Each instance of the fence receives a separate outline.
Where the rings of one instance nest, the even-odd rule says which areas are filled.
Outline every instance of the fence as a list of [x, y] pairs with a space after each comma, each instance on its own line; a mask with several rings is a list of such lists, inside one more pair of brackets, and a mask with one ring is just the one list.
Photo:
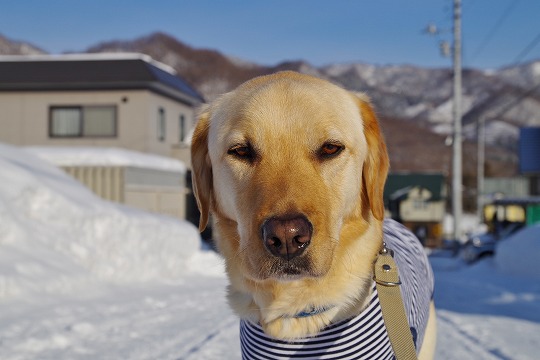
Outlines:
[[64, 166], [63, 170], [82, 183], [100, 197], [107, 200], [120, 203], [148, 211], [171, 216], [181, 219], [186, 219], [186, 198], [185, 173], [134, 167], [114, 166]]

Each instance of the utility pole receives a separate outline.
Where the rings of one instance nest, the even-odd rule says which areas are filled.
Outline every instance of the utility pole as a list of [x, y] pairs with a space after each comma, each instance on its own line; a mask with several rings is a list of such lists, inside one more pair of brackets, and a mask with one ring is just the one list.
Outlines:
[[[454, 219], [453, 228], [453, 239], [457, 241], [461, 238], [462, 233], [461, 231], [462, 211], [463, 207], [462, 202], [462, 75], [461, 52], [461, 0], [453, 0], [453, 47], [451, 51], [448, 42], [444, 41], [440, 41], [440, 48], [442, 56], [447, 56], [452, 52], [453, 60], [453, 128], [452, 144], [453, 148], [452, 167], [452, 214]], [[433, 24], [429, 24], [423, 32], [432, 35], [436, 35], [440, 34], [440, 30]]]
[[453, 143], [452, 198], [454, 223], [453, 226], [453, 236], [455, 240], [459, 240], [461, 236], [462, 200], [462, 108], [462, 76], [461, 53], [461, 0], [454, 0], [454, 23], [453, 36], [454, 40], [453, 53], [453, 70], [454, 74], [453, 89], [453, 110], [454, 130]]
[[485, 175], [484, 171], [485, 161], [485, 115], [480, 115], [478, 120], [477, 127], [477, 216], [480, 225], [483, 221], [484, 189], [484, 181]]

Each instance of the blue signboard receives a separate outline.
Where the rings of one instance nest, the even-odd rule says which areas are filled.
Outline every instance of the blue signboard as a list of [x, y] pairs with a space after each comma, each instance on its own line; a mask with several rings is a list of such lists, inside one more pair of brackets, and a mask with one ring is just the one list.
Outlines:
[[520, 174], [540, 174], [540, 127], [526, 127], [521, 129], [520, 134], [519, 147]]

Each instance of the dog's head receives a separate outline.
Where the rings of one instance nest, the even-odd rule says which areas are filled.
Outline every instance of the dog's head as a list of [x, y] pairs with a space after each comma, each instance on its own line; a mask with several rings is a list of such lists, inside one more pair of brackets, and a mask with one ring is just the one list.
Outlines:
[[386, 148], [373, 111], [368, 100], [323, 80], [291, 72], [284, 72], [253, 79], [221, 97], [205, 108], [200, 116], [193, 138], [192, 147], [193, 185], [201, 215], [200, 228], [204, 229], [212, 212], [218, 232], [217, 244], [226, 259], [229, 272], [237, 270], [255, 282], [268, 279], [285, 280], [322, 277], [331, 269], [344, 227], [353, 223], [381, 221], [384, 215], [382, 195], [388, 168]]

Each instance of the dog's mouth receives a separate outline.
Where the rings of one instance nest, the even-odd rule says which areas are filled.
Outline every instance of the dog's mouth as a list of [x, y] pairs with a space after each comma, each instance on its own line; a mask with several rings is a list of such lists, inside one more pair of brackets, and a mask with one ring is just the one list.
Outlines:
[[263, 278], [280, 280], [285, 281], [296, 280], [304, 278], [312, 278], [319, 277], [323, 275], [314, 270], [313, 265], [308, 255], [303, 256], [288, 260], [273, 258], [269, 259], [266, 265], [262, 267], [259, 274]]
[[273, 267], [272, 272], [273, 274], [278, 276], [283, 275], [287, 277], [292, 276], [297, 276], [306, 275], [310, 273], [310, 269], [309, 262], [304, 258], [300, 259], [296, 259], [292, 261], [277, 261]]

